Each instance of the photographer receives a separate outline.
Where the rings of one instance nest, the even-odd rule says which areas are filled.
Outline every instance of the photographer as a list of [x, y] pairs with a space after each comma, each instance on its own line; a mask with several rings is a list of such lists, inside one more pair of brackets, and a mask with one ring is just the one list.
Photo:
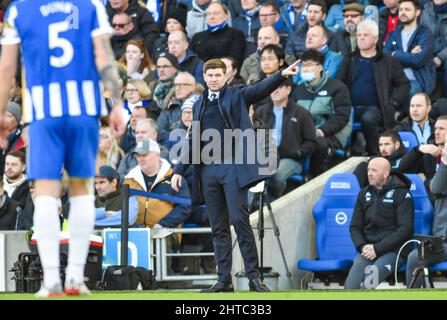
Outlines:
[[[430, 188], [435, 200], [435, 207], [432, 231], [434, 236], [440, 236], [443, 240], [443, 254], [427, 261], [423, 261], [419, 256], [417, 248], [411, 252], [408, 257], [406, 274], [407, 286], [410, 284], [415, 269], [419, 267], [425, 267], [438, 262], [447, 260], [447, 241], [446, 237], [447, 229], [447, 145], [445, 143], [442, 151], [441, 162], [437, 171], [430, 183]], [[415, 282], [413, 288], [421, 288], [423, 281], [422, 277], [420, 275]]]

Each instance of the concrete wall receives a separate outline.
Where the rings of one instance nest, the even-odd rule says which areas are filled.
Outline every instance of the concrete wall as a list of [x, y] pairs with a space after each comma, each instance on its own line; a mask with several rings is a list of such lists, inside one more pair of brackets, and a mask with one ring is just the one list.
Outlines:
[[[26, 252], [30, 252], [29, 248], [26, 241], [26, 231], [0, 231], [3, 239], [4, 235], [5, 242], [4, 247], [0, 247], [0, 263], [4, 267], [4, 272], [0, 274], [0, 292], [4, 289], [7, 291], [15, 291], [15, 282], [11, 278], [13, 277], [13, 273], [9, 272], [18, 258], [19, 253]], [[2, 269], [0, 266], [0, 270]]]
[[[312, 208], [319, 199], [325, 183], [330, 176], [335, 173], [343, 173], [352, 172], [360, 162], [365, 161], [366, 158], [358, 157], [351, 158], [284, 196], [272, 203], [272, 208], [276, 222], [279, 228], [281, 242], [283, 247], [288, 268], [292, 275], [289, 280], [286, 276], [286, 272], [277, 241], [272, 229], [265, 230], [264, 245], [264, 266], [269, 266], [274, 268], [272, 269], [280, 274], [278, 286], [279, 290], [301, 289], [301, 282], [303, 278], [308, 278], [311, 273], [299, 271], [296, 266], [299, 259], [312, 259], [316, 257], [315, 244], [315, 224], [312, 215]], [[244, 271], [243, 263], [238, 245], [233, 248], [233, 275], [240, 271]], [[268, 228], [272, 226], [267, 208], [265, 206], [264, 213], [265, 228]], [[250, 220], [252, 227], [256, 227], [258, 220], [259, 214], [256, 212], [251, 215]], [[259, 253], [259, 244], [257, 231], [256, 228], [254, 231]], [[235, 234], [233, 229], [232, 234], [235, 240]], [[234, 284], [238, 283], [237, 279], [234, 279]]]

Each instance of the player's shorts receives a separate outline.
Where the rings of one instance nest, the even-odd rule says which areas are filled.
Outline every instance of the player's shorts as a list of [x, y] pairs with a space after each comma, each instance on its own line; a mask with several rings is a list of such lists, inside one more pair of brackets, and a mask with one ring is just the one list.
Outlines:
[[96, 161], [99, 138], [99, 122], [97, 117], [87, 116], [72, 117], [49, 118], [32, 122], [29, 127], [29, 146], [27, 164], [27, 175], [30, 180], [42, 179], [47, 180], [61, 180], [63, 167], [71, 178], [91, 178], [95, 176]]

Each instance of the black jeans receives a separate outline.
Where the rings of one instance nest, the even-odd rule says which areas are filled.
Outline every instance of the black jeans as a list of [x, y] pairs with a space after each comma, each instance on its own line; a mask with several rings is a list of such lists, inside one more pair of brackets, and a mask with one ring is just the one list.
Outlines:
[[366, 150], [369, 155], [379, 155], [379, 140], [380, 134], [384, 131], [383, 116], [380, 107], [372, 106], [356, 106], [355, 109], [355, 118], [361, 122], [362, 127], [362, 131], [364, 135], [366, 142]]

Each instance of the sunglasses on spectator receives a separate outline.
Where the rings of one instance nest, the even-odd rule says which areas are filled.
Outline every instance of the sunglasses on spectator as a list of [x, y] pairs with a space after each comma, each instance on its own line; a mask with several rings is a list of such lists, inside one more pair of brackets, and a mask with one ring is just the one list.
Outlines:
[[344, 18], [356, 18], [362, 15], [360, 14], [344, 14]]
[[112, 24], [112, 27], [115, 28], [121, 29], [123, 28], [131, 22], [126, 22], [128, 23], [121, 23], [123, 24], [117, 23]]

